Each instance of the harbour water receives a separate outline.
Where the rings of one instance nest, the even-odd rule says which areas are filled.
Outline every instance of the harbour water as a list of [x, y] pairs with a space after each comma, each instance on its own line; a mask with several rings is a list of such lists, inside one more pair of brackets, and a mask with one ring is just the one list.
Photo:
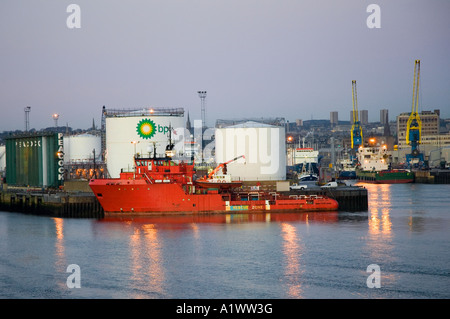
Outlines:
[[55, 218], [0, 211], [0, 299], [38, 298], [43, 299], [101, 298], [202, 299], [295, 299], [299, 298], [402, 299], [446, 299], [450, 297], [450, 185], [416, 184], [382, 185], [361, 184], [368, 189], [369, 210], [361, 212], [325, 212], [321, 213], [216, 215], [193, 216], [87, 219]]

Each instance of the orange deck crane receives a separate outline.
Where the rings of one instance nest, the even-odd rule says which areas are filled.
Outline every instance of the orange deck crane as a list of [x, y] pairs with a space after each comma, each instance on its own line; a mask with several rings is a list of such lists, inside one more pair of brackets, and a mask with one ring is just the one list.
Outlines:
[[236, 157], [224, 163], [222, 163], [215, 168], [214, 170], [209, 173], [207, 178], [210, 179], [221, 169], [222, 169], [223, 174], [226, 175], [227, 171], [227, 164], [228, 164], [237, 160], [241, 158], [244, 158], [245, 160], [245, 156], [243, 155]]

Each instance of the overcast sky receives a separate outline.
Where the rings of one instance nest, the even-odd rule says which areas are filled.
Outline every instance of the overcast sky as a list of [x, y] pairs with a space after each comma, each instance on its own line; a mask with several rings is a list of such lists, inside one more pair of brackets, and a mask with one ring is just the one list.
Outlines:
[[[348, 120], [352, 105], [351, 80], [357, 80], [359, 110], [368, 109], [370, 121], [378, 121], [380, 109], [388, 108], [391, 121], [400, 113], [411, 111], [414, 59], [421, 59], [420, 110], [440, 109], [442, 118], [450, 118], [450, 1], [444, 0], [160, 0], [125, 1], [101, 0], [81, 1], [0, 0], [0, 131], [24, 129], [24, 107], [31, 106], [30, 127], [39, 129], [54, 125], [51, 114], [60, 113], [59, 124], [79, 128], [90, 128], [93, 119], [100, 125], [101, 108], [182, 107], [189, 111], [191, 119], [200, 119], [200, 100], [196, 91], [206, 90], [207, 123], [212, 126], [216, 120], [249, 117], [283, 117], [289, 120], [330, 119], [330, 111], [339, 111], [339, 120]], [[365, 11], [371, 3], [380, 5], [380, 28], [368, 28], [366, 19], [372, 14]], [[80, 28], [69, 29], [66, 19], [72, 14], [65, 11], [72, 2], [80, 7]]]

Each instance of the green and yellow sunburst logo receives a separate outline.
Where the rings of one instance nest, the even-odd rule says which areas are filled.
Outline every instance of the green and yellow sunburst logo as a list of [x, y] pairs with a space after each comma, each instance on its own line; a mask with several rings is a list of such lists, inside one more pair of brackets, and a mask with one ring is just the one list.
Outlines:
[[137, 132], [139, 136], [145, 139], [148, 139], [152, 137], [156, 133], [155, 124], [152, 120], [148, 119], [142, 119], [137, 125]]

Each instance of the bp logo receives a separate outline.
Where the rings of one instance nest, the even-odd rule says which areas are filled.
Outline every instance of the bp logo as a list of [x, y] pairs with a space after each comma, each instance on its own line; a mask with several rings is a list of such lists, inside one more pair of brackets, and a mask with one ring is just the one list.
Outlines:
[[156, 132], [156, 127], [154, 122], [150, 119], [142, 119], [137, 125], [137, 132], [139, 136], [145, 139], [149, 139], [149, 138], [153, 137]]

